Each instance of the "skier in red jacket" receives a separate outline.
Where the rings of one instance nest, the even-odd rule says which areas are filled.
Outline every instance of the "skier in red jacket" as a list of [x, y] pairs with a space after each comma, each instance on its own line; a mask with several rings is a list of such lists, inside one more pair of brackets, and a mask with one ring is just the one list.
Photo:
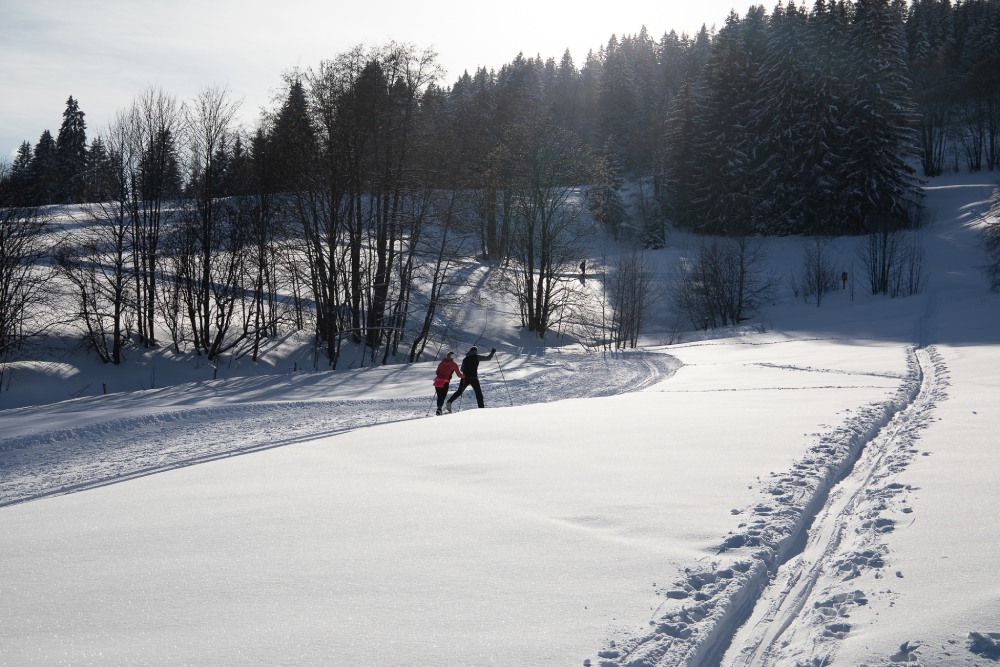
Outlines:
[[443, 405], [448, 393], [450, 380], [453, 373], [457, 374], [460, 379], [465, 377], [458, 365], [454, 360], [454, 352], [449, 351], [437, 367], [434, 385], [437, 396], [437, 409], [436, 414], [441, 415]]

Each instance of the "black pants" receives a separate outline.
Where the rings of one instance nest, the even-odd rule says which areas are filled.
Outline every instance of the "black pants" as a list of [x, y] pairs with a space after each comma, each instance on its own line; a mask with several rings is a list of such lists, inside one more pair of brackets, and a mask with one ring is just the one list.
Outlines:
[[478, 408], [484, 408], [484, 400], [482, 390], [479, 382], [478, 377], [471, 377], [467, 376], [461, 380], [459, 387], [453, 395], [448, 400], [449, 405], [459, 398], [467, 387], [471, 386], [475, 393], [477, 400]]
[[447, 383], [440, 387], [435, 387], [437, 398], [437, 411], [440, 412], [443, 406], [445, 400], [447, 396], [449, 389], [449, 384]]

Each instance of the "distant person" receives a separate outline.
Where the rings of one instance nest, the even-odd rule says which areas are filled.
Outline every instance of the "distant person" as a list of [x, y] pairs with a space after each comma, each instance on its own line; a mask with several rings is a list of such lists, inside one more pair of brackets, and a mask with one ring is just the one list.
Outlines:
[[490, 354], [486, 356], [479, 355], [477, 346], [472, 346], [461, 364], [461, 372], [464, 376], [461, 381], [459, 387], [453, 395], [448, 399], [446, 408], [449, 413], [452, 411], [452, 403], [461, 396], [465, 389], [469, 386], [473, 387], [477, 400], [478, 408], [485, 408], [484, 400], [478, 376], [478, 366], [481, 361], [487, 361], [493, 358], [496, 352], [495, 348], [491, 348]]
[[453, 373], [456, 374], [461, 378], [465, 377], [458, 365], [454, 360], [454, 351], [449, 351], [443, 360], [438, 365], [435, 378], [433, 382], [437, 397], [437, 407], [436, 414], [441, 415], [443, 406], [449, 390], [450, 380]]

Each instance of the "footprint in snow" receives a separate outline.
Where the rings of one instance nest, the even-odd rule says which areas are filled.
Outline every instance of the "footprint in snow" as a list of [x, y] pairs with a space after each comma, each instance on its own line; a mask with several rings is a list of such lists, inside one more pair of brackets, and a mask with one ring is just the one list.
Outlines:
[[912, 646], [908, 640], [900, 646], [900, 650], [889, 658], [890, 662], [895, 663], [905, 663], [918, 662], [919, 658], [916, 654], [921, 644], [913, 644]]
[[970, 642], [969, 649], [972, 653], [994, 661], [1000, 661], [1000, 633], [996, 632], [983, 633], [977, 632], [969, 632], [969, 638]]

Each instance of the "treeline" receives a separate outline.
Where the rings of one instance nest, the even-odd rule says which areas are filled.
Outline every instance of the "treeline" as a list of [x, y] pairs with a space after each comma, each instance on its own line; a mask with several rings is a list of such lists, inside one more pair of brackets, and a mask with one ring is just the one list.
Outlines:
[[[70, 96], [56, 137], [46, 130], [34, 147], [25, 141], [0, 181], [8, 218], [25, 219], [42, 203], [87, 204], [97, 220], [59, 250], [58, 268], [75, 285], [86, 334], [104, 359], [119, 361], [123, 344], [159, 345], [164, 337], [214, 358], [244, 343], [254, 350], [284, 327], [311, 330], [334, 366], [345, 342], [364, 346], [373, 360], [404, 352], [410, 360], [420, 355], [461, 259], [474, 254], [511, 269], [504, 287], [517, 298], [524, 327], [542, 336], [566, 317], [576, 295], [563, 279], [581, 260], [578, 186], [589, 185], [585, 199], [594, 217], [616, 236], [656, 247], [665, 243], [668, 224], [713, 234], [887, 234], [914, 225], [919, 215], [918, 165], [929, 175], [960, 163], [973, 169], [996, 169], [1000, 106], [996, 61], [1000, 36], [1000, 1], [817, 0], [811, 7], [780, 3], [769, 15], [761, 5], [731, 16], [717, 33], [616, 36], [578, 67], [568, 50], [559, 60], [519, 56], [498, 70], [479, 69], [444, 87], [434, 54], [403, 45], [357, 48], [311, 69], [289, 73], [283, 101], [251, 128], [236, 125], [236, 107], [224, 89], [210, 89], [184, 104], [156, 89], [140, 95], [88, 144], [83, 111]], [[638, 186], [637, 206], [627, 207], [621, 185], [627, 180]]]
[[[520, 114], [543, 113], [558, 127], [573, 133], [621, 177], [652, 177], [663, 220], [707, 231], [856, 233], [874, 216], [907, 216], [915, 182], [907, 167], [920, 163], [924, 175], [936, 175], [949, 168], [996, 169], [1000, 163], [1000, 7], [998, 0], [857, 0], [817, 1], [812, 4], [778, 4], [769, 15], [762, 5], [750, 7], [743, 17], [733, 13], [716, 35], [704, 29], [692, 37], [669, 32], [656, 41], [645, 31], [612, 39], [577, 66], [568, 50], [559, 60], [519, 57], [498, 71], [467, 72], [445, 90], [436, 76], [426, 83], [428, 97], [467, 119], [456, 148], [478, 150], [482, 162], [503, 139], [503, 128]], [[36, 145], [21, 144], [11, 170], [19, 191], [36, 203], [82, 202], [102, 195], [94, 180], [107, 156], [101, 137], [87, 145], [82, 111], [71, 96], [56, 138], [45, 130]], [[225, 146], [234, 165], [249, 157], [247, 138]], [[648, 216], [652, 236], [662, 236], [662, 226]], [[606, 214], [617, 225], [621, 215], [610, 209]]]

